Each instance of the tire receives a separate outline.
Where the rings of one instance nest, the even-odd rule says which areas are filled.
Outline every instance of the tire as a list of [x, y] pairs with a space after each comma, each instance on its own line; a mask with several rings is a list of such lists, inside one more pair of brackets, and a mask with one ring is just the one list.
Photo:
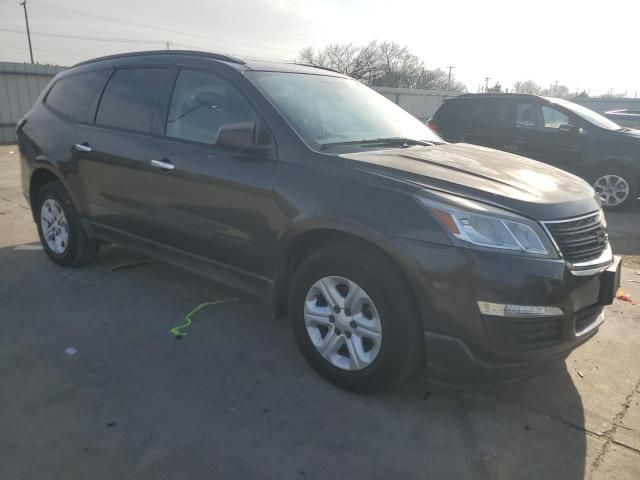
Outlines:
[[[79, 215], [73, 204], [69, 195], [61, 183], [57, 182], [49, 182], [41, 187], [36, 195], [35, 204], [35, 219], [41, 243], [48, 257], [57, 264], [67, 267], [79, 267], [89, 264], [95, 259], [99, 248], [98, 243], [88, 238], [82, 226]], [[46, 219], [57, 218], [56, 228], [60, 232], [53, 243], [51, 235], [46, 238], [42, 228], [48, 228], [52, 224]]]
[[[638, 177], [633, 174], [630, 170], [620, 166], [614, 165], [610, 167], [602, 170], [592, 176], [592, 185], [602, 200], [603, 208], [609, 211], [621, 210], [628, 207], [634, 203], [640, 194], [638, 186]], [[607, 189], [618, 185], [626, 190], [626, 195], [623, 199], [619, 199], [623, 193], [618, 193], [614, 195], [607, 193]], [[613, 203], [616, 201], [620, 203]]]
[[[309, 364], [323, 377], [340, 388], [359, 393], [370, 393], [381, 390], [398, 383], [410, 376], [424, 360], [424, 348], [423, 331], [418, 312], [405, 280], [396, 272], [396, 268], [381, 254], [373, 250], [340, 246], [317, 252], [303, 261], [294, 274], [289, 299], [289, 314], [297, 344]], [[348, 301], [337, 314], [324, 296], [324, 287], [317, 282], [323, 279], [334, 287], [330, 295], [339, 294], [343, 302], [351, 291], [358, 292], [359, 298], [350, 302], [355, 311], [350, 311]], [[331, 361], [319, 351], [329, 340], [344, 343], [331, 356]], [[379, 343], [372, 333], [376, 330], [375, 323], [381, 328]], [[308, 323], [308, 319], [320, 318], [323, 324]], [[327, 313], [334, 317], [331, 326], [326, 324]], [[320, 314], [307, 317], [310, 312]], [[354, 318], [360, 322], [357, 327]], [[318, 348], [314, 343], [323, 345]]]

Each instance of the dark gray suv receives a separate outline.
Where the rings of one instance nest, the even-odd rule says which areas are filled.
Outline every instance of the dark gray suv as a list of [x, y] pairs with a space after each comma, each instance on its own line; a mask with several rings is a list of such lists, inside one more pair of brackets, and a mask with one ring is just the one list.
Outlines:
[[465, 142], [515, 153], [541, 161], [578, 175], [591, 183], [599, 196], [605, 209], [613, 210], [625, 208], [635, 204], [640, 194], [640, 131], [621, 126], [609, 119], [583, 106], [566, 100], [522, 94], [493, 94], [466, 94], [446, 100], [429, 122], [429, 126], [445, 139], [452, 142]]
[[24, 193], [30, 201], [44, 250], [53, 261], [64, 266], [82, 266], [94, 258], [101, 243], [114, 242], [202, 273], [215, 280], [270, 301], [276, 316], [289, 316], [301, 352], [318, 372], [339, 386], [356, 391], [372, 391], [405, 379], [427, 360], [429, 376], [436, 381], [471, 383], [520, 378], [538, 371], [594, 335], [603, 320], [603, 307], [611, 302], [619, 281], [620, 263], [610, 250], [600, 201], [585, 181], [555, 168], [512, 154], [465, 144], [449, 144], [396, 105], [356, 81], [314, 66], [243, 61], [222, 55], [193, 52], [162, 51], [120, 55], [81, 63], [56, 76], [18, 127]]

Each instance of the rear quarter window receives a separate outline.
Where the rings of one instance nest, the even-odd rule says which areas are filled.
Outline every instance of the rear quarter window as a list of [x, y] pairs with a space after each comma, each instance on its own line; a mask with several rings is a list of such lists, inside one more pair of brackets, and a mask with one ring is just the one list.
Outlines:
[[44, 103], [53, 110], [70, 118], [74, 121], [82, 123], [91, 123], [93, 120], [97, 99], [109, 72], [105, 70], [70, 75], [58, 80], [53, 86], [47, 95]]

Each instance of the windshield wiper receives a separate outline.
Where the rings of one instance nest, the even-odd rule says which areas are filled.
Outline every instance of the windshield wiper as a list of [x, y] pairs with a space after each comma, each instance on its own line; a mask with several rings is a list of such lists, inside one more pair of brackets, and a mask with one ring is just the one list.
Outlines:
[[434, 146], [436, 143], [427, 141], [400, 137], [390, 137], [386, 138], [367, 139], [327, 143], [319, 145], [321, 149], [338, 146], [359, 145], [396, 145], [405, 148], [416, 145], [423, 146]]

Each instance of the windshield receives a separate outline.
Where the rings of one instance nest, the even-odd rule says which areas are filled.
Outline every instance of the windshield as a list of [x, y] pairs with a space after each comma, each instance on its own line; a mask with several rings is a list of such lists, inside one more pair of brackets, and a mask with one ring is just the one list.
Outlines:
[[268, 98], [287, 120], [297, 133], [312, 147], [319, 148], [351, 144], [378, 139], [400, 138], [416, 141], [444, 143], [442, 139], [417, 119], [381, 95], [355, 80], [338, 77], [294, 73], [249, 71], [245, 74], [259, 90]]
[[619, 125], [600, 114], [590, 109], [578, 104], [571, 102], [554, 98], [548, 100], [567, 109], [596, 126], [602, 128], [609, 130], [619, 130], [623, 127]]

